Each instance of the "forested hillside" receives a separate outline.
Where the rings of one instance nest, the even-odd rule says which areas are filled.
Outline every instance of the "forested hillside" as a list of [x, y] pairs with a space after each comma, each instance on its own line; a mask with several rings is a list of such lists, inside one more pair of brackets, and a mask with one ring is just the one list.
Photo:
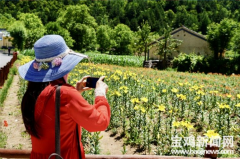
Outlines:
[[[237, 0], [150, 0], [53, 0], [49, 1], [45, 0], [0, 0], [0, 28], [7, 28], [13, 36], [21, 35], [20, 39], [26, 42], [18, 45], [18, 49], [31, 48], [34, 41], [45, 34], [60, 34], [65, 38], [69, 46], [82, 51], [89, 50], [93, 50], [97, 47], [102, 52], [108, 51], [113, 54], [133, 54], [133, 52], [144, 52], [146, 44], [151, 41], [164, 34], [169, 29], [175, 29], [183, 25], [190, 29], [205, 35], [209, 34], [212, 37], [217, 34], [221, 28], [220, 26], [216, 27], [223, 19], [230, 19], [231, 21], [226, 21], [226, 25], [232, 33], [232, 37], [229, 38], [229, 45], [224, 46], [229, 50], [233, 50], [239, 52], [239, 48], [234, 42], [240, 41], [237, 35], [240, 35], [239, 31], [240, 11], [240, 2]], [[230, 41], [235, 34], [234, 41]], [[213, 24], [209, 30], [207, 27]], [[17, 40], [13, 43], [17, 46]], [[214, 38], [212, 43], [216, 43]], [[215, 49], [216, 53], [220, 49]], [[233, 23], [230, 25], [227, 23]]]
[[236, 0], [209, 0], [205, 1], [201, 0], [176, 0], [172, 1], [158, 0], [53, 0], [49, 1], [45, 0], [37, 0], [33, 1], [23, 0], [0, 0], [0, 4], [1, 8], [0, 13], [4, 15], [8, 18], [12, 17], [16, 19], [20, 13], [35, 13], [42, 21], [44, 25], [52, 21], [56, 21], [57, 18], [61, 10], [65, 10], [66, 5], [86, 4], [89, 8], [90, 14], [95, 18], [98, 25], [108, 25], [113, 27], [120, 23], [128, 25], [133, 31], [137, 31], [137, 27], [144, 21], [148, 21], [153, 31], [161, 31], [167, 24], [171, 24], [175, 28], [183, 25], [198, 32], [206, 33], [206, 26], [212, 22], [218, 23], [225, 18], [231, 18], [237, 21], [240, 21], [240, 3]]

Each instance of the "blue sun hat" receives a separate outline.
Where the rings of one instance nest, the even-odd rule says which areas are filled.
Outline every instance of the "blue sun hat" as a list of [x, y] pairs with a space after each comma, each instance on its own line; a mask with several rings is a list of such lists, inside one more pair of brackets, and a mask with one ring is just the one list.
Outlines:
[[18, 70], [21, 77], [26, 80], [34, 82], [45, 82], [52, 81], [58, 79], [62, 77], [71, 71], [82, 59], [87, 58], [87, 56], [73, 51], [67, 46], [63, 38], [59, 35], [45, 35], [37, 41], [34, 45], [35, 56], [35, 60], [29, 62], [24, 65], [20, 66]]

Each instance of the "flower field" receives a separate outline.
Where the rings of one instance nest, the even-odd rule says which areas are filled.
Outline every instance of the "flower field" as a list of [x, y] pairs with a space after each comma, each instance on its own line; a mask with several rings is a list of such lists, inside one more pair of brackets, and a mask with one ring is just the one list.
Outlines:
[[[97, 65], [86, 63], [80, 63], [69, 75], [69, 83], [73, 85], [85, 75], [90, 75], [95, 77], [106, 76], [105, 81], [109, 87], [107, 98], [111, 107], [111, 121], [108, 129], [114, 134], [119, 134], [124, 139], [124, 143], [136, 147], [137, 151], [145, 154], [168, 155], [182, 155], [180, 154], [173, 154], [171, 150], [201, 150], [205, 148], [207, 142], [213, 141], [205, 138], [204, 144], [199, 144], [200, 139], [204, 137], [221, 136], [220, 150], [234, 150], [234, 154], [231, 155], [225, 154], [225, 157], [234, 156], [239, 156], [240, 152], [240, 142], [239, 138], [240, 126], [240, 79], [237, 75], [227, 76], [212, 74], [201, 74], [179, 73], [172, 71], [160, 71], [149, 69], [108, 65]], [[83, 141], [87, 148], [87, 153], [100, 153], [99, 146], [99, 141], [101, 138], [98, 133], [90, 133], [83, 131]], [[83, 96], [91, 103], [93, 103], [94, 98], [94, 90], [83, 92]], [[24, 93], [24, 84], [22, 84], [19, 95]], [[227, 136], [232, 137], [232, 141], [226, 139]], [[127, 151], [123, 145], [123, 153]], [[191, 144], [185, 139], [191, 139]], [[189, 153], [188, 156], [194, 156]], [[202, 156], [202, 154], [196, 156]]]

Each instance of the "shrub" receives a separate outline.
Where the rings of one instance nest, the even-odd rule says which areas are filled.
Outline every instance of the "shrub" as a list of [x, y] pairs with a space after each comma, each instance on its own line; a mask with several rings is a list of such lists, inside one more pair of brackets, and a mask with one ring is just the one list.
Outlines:
[[219, 73], [223, 74], [230, 75], [233, 73], [238, 74], [240, 73], [240, 66], [239, 68], [240, 61], [240, 57], [237, 57], [233, 59], [216, 59], [212, 57], [205, 57], [200, 55], [190, 54], [181, 53], [179, 56], [174, 58], [172, 62], [173, 62], [173, 68], [176, 68], [178, 72], [179, 71], [184, 72], [186, 71], [191, 72], [195, 72], [214, 73]]
[[179, 56], [174, 58], [173, 61], [173, 68], [177, 68], [177, 71], [181, 71], [183, 72], [187, 71], [191, 72], [195, 72], [199, 71], [199, 68], [202, 67], [203, 63], [203, 56], [199, 56], [194, 54], [190, 54], [180, 53]]
[[35, 56], [34, 50], [32, 49], [27, 49], [25, 50], [20, 53], [26, 56]]

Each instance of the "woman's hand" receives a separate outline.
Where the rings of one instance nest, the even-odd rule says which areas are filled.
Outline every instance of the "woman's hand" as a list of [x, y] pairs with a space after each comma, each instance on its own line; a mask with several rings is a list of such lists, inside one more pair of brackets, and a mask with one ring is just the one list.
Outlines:
[[87, 90], [90, 90], [92, 88], [86, 87], [86, 79], [91, 76], [84, 76], [83, 78], [76, 83], [76, 89], [81, 93]]
[[96, 85], [95, 93], [95, 97], [98, 96], [105, 96], [106, 98], [106, 94], [108, 90], [108, 85], [107, 84], [103, 82], [103, 80], [105, 77], [106, 76], [101, 76], [97, 82]]

